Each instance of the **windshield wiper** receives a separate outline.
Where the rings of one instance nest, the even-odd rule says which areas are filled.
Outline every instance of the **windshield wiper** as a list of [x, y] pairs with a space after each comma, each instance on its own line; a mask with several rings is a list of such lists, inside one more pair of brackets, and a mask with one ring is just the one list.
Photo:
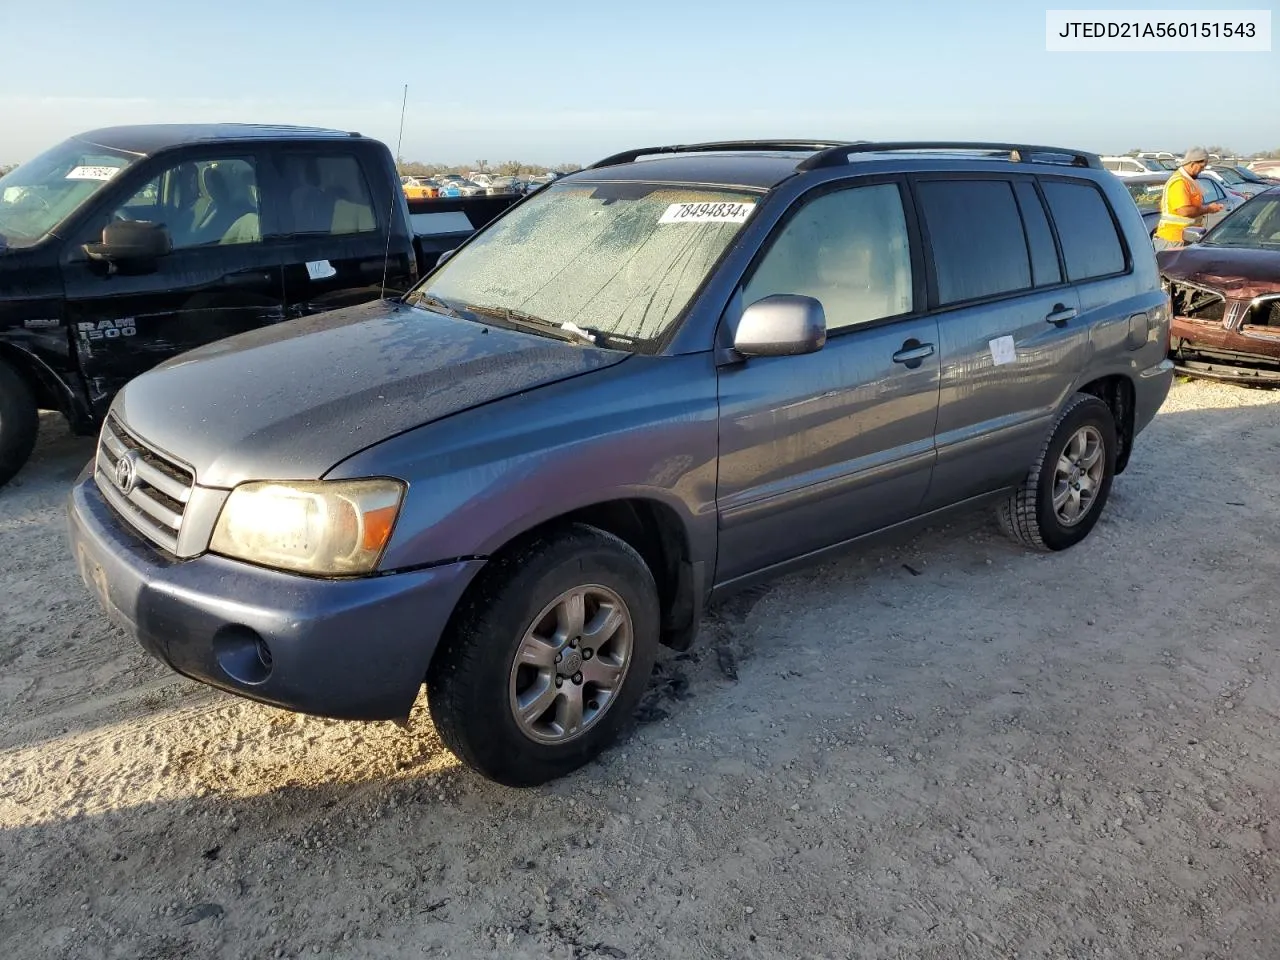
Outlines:
[[468, 319], [457, 305], [435, 295], [422, 292], [418, 292], [411, 295], [411, 299], [405, 301], [411, 306], [421, 305], [458, 319]]
[[548, 334], [565, 341], [595, 345], [598, 339], [609, 336], [600, 332], [580, 327], [571, 323], [559, 324], [531, 314], [505, 307], [477, 306], [471, 308], [478, 314], [497, 318], [513, 326]]

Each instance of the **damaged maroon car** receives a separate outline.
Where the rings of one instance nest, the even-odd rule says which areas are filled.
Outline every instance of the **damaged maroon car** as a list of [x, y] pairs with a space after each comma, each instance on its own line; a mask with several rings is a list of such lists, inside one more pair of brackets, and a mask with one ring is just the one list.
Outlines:
[[1193, 227], [1185, 230], [1186, 247], [1156, 253], [1163, 281], [1172, 303], [1171, 355], [1179, 371], [1196, 377], [1280, 386], [1280, 187], [1255, 196], [1206, 233]]

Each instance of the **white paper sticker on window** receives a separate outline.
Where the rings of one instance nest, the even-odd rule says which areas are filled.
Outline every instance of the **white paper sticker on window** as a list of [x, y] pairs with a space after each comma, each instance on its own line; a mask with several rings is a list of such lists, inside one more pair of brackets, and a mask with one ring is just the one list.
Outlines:
[[65, 179], [72, 180], [95, 180], [104, 181], [109, 180], [119, 172], [120, 168], [109, 166], [77, 166], [65, 175]]
[[1013, 336], [1005, 336], [989, 341], [989, 346], [995, 366], [1014, 362], [1016, 358], [1015, 342]]
[[309, 277], [313, 280], [318, 280], [328, 278], [335, 276], [337, 271], [327, 259], [324, 260], [307, 262], [306, 265]]
[[660, 224], [681, 223], [705, 223], [709, 222], [736, 223], [744, 223], [756, 205], [752, 202], [703, 202], [699, 203], [678, 203], [670, 205], [659, 220]]

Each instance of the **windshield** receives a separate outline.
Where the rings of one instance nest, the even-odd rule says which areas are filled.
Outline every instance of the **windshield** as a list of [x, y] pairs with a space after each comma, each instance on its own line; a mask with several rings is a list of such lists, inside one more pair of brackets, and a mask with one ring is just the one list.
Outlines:
[[1238, 211], [1225, 219], [1201, 241], [1202, 245], [1225, 247], [1242, 247], [1280, 249], [1280, 198], [1258, 198], [1240, 207]]
[[1256, 173], [1246, 167], [1238, 166], [1234, 168], [1241, 178], [1243, 180], [1253, 183], [1265, 183], [1266, 181]]
[[52, 232], [110, 180], [138, 158], [134, 156], [70, 139], [39, 155], [0, 178], [0, 240], [12, 248], [31, 246]]
[[1158, 161], [1164, 169], [1172, 171], [1178, 169], [1178, 162], [1174, 159], [1162, 158]]
[[1156, 172], [1162, 172], [1165, 168], [1160, 162], [1154, 158], [1139, 158], [1139, 162], [1149, 171]]
[[1125, 186], [1141, 211], [1159, 210], [1164, 181], [1150, 183], [1142, 183], [1126, 182]]
[[1244, 178], [1231, 168], [1221, 167], [1210, 168], [1221, 177], [1227, 184], [1239, 184], [1243, 182]]
[[485, 316], [519, 314], [528, 325], [591, 331], [602, 344], [645, 352], [655, 349], [755, 207], [756, 194], [740, 191], [642, 183], [576, 183], [568, 181], [549, 186], [506, 214], [457, 253], [409, 295], [409, 300], [431, 296], [460, 311], [490, 311]]

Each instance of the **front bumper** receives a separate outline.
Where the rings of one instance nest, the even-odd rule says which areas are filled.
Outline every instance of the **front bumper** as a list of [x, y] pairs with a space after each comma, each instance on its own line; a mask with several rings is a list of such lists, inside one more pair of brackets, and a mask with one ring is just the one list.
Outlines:
[[92, 477], [83, 475], [72, 490], [68, 505], [71, 543], [81, 576], [112, 619], [135, 637], [147, 651], [179, 673], [231, 693], [298, 712], [342, 719], [379, 720], [406, 718], [417, 695], [434, 650], [456, 604], [483, 561], [461, 561], [406, 573], [348, 580], [320, 580], [274, 571], [208, 554], [184, 562], [169, 557], [126, 530], [101, 495]]

